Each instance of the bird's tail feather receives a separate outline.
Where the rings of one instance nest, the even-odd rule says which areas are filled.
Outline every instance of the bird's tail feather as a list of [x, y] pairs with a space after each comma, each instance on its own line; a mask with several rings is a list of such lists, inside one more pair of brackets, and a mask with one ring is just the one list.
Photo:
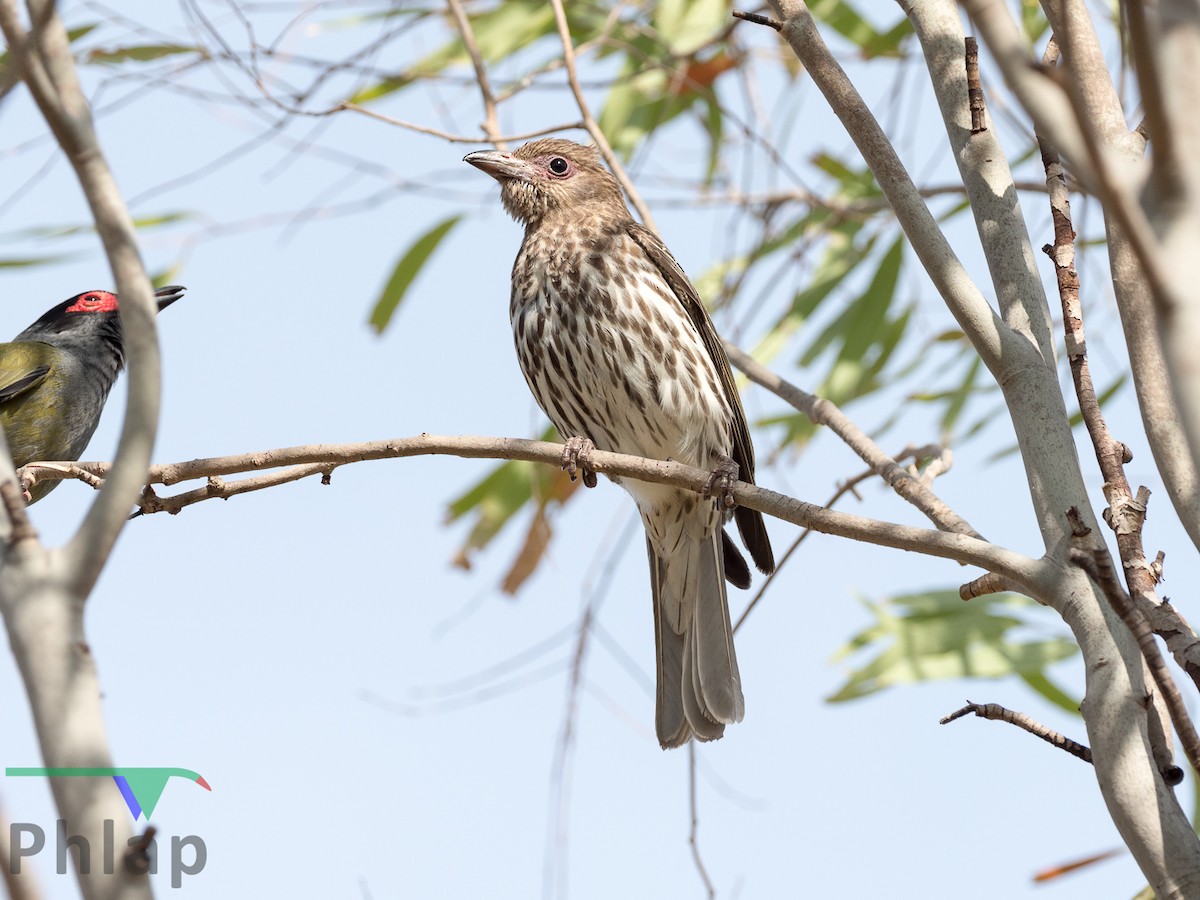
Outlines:
[[741, 721], [745, 712], [726, 596], [721, 529], [713, 529], [708, 536], [696, 541], [684, 535], [671, 553], [662, 558], [647, 539], [654, 609], [657, 665], [656, 731], [663, 748], [681, 746], [694, 734], [698, 740], [714, 740], [723, 734], [724, 724]]
[[749, 589], [751, 582], [751, 577], [746, 561], [726, 531], [722, 529], [721, 533], [725, 576], [727, 582], [742, 590]]
[[765, 574], [771, 574], [775, 568], [775, 561], [762, 513], [739, 505], [734, 515], [740, 535], [759, 571]]

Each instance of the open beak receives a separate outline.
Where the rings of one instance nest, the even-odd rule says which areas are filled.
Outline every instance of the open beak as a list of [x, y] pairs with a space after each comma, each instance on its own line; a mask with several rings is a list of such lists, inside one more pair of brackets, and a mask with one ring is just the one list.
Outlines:
[[177, 300], [181, 298], [186, 288], [178, 285], [171, 285], [155, 290], [155, 296], [158, 300], [157, 308], [160, 312]]
[[533, 168], [528, 162], [515, 158], [512, 154], [499, 151], [476, 151], [466, 155], [463, 160], [478, 168], [499, 181], [506, 179], [529, 180]]

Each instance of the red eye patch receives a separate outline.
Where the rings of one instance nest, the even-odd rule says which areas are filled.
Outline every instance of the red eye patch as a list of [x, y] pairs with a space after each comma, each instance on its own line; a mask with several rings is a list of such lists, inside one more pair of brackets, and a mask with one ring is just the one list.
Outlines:
[[91, 313], [116, 311], [118, 307], [117, 297], [113, 293], [105, 291], [92, 291], [78, 295], [66, 309], [66, 313]]

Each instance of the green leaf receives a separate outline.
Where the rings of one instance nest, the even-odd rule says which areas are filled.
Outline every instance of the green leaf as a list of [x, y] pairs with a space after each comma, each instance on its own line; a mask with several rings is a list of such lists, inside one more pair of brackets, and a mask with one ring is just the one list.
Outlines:
[[[772, 359], [785, 340], [802, 328], [823, 301], [867, 258], [874, 247], [874, 238], [860, 244], [855, 242], [852, 237], [859, 230], [856, 225], [830, 232], [826, 241], [825, 251], [816, 269], [807, 280], [807, 287], [796, 294], [789, 309], [775, 324], [755, 353], [755, 357], [765, 361]], [[794, 239], [801, 233], [801, 229], [793, 228], [786, 233]], [[807, 227], [812, 220], [806, 216], [802, 223]]]
[[877, 603], [866, 602], [875, 619], [874, 624], [855, 635], [833, 658], [841, 661], [873, 650], [874, 656], [850, 670], [846, 683], [827, 699], [834, 703], [857, 699], [902, 683], [964, 678], [997, 678], [1011, 675], [1032, 676], [1034, 685], [1048, 686], [1049, 682], [1037, 680], [1047, 666], [1067, 658], [1078, 651], [1077, 645], [1066, 637], [1024, 641], [1014, 640], [1011, 631], [1027, 624], [1020, 614], [1037, 606], [1036, 602], [1017, 594], [998, 594], [963, 602], [955, 590], [939, 590], [900, 596]]
[[439, 223], [415, 241], [404, 253], [396, 265], [388, 282], [370, 315], [369, 324], [380, 334], [384, 331], [416, 276], [442, 240], [457, 223], [462, 216], [455, 215]]
[[[91, 23], [72, 29], [70, 29], [67, 34], [69, 43], [73, 43], [90, 33], [97, 28], [99, 23]], [[9, 52], [6, 50], [0, 54], [0, 85], [7, 83], [9, 73], [8, 68], [11, 61]]]
[[665, 42], [670, 53], [678, 57], [690, 56], [712, 40], [720, 30], [726, 26], [729, 20], [729, 6], [726, 0], [662, 0], [652, 6], [654, 27]]
[[961, 384], [948, 395], [948, 401], [941, 422], [941, 432], [946, 435], [952, 434], [955, 426], [959, 419], [966, 405], [968, 399], [975, 390], [977, 378], [982, 373], [982, 358], [976, 355], [968, 365], [966, 373]]
[[[898, 281], [903, 252], [903, 239], [897, 239], [884, 255], [868, 287], [813, 339], [800, 358], [799, 364], [803, 367], [811, 366], [833, 345], [840, 344], [835, 366], [858, 363], [877, 340], [887, 321], [886, 314], [894, 295]], [[834, 402], [844, 402], [847, 396], [846, 392], [834, 392], [843, 399]]]
[[1076, 715], [1080, 715], [1080, 700], [1069, 695], [1052, 682], [1043, 672], [1024, 672], [1018, 674], [1025, 683], [1045, 699], [1067, 712]]
[[[474, 525], [453, 560], [460, 568], [470, 568], [473, 554], [484, 548], [528, 505], [533, 506], [533, 516], [526, 530], [525, 539], [500, 586], [506, 593], [513, 594], [536, 569], [553, 534], [551, 509], [565, 504], [583, 482], [571, 482], [565, 472], [553, 467], [521, 461], [508, 461], [495, 466], [484, 478], [453, 501], [448, 507], [447, 522], [452, 522], [467, 516], [474, 516]], [[538, 439], [554, 441], [559, 439], [554, 427], [548, 427]]]
[[1049, 28], [1049, 23], [1042, 11], [1039, 0], [1021, 0], [1021, 25], [1026, 38], [1031, 45], [1039, 40]]
[[646, 69], [642, 64], [632, 62], [625, 74], [610, 91], [598, 123], [617, 153], [628, 159], [641, 141], [650, 133], [676, 118], [710, 94], [708, 90], [696, 91], [686, 82], [673, 82], [670, 73], [661, 68]]
[[184, 221], [189, 221], [196, 218], [196, 214], [186, 211], [177, 211], [179, 212], [166, 213], [154, 216], [141, 217], [134, 220], [134, 226], [139, 229], [148, 229], [160, 227]]
[[67, 254], [36, 257], [6, 258], [0, 258], [0, 268], [22, 268], [50, 264], [60, 262], [68, 258]]
[[[542, 37], [555, 31], [554, 9], [540, 0], [507, 0], [494, 8], [469, 17], [480, 53], [486, 62], [499, 62]], [[402, 89], [426, 76], [438, 74], [451, 65], [469, 63], [469, 58], [460, 37], [456, 37], [411, 67], [402, 72], [361, 89], [348, 99], [349, 103], [363, 104]]]
[[902, 17], [898, 24], [885, 33], [881, 33], [860, 14], [848, 0], [810, 0], [808, 7], [814, 17], [828, 25], [860, 48], [864, 58], [882, 55], [898, 55], [898, 47], [903, 38], [912, 32], [911, 26], [907, 19]]
[[134, 45], [111, 50], [95, 49], [88, 51], [84, 59], [85, 63], [114, 65], [128, 61], [147, 62], [174, 55], [193, 53], [197, 53], [206, 58], [208, 54], [199, 47], [174, 44], [148, 44], [146, 45]]

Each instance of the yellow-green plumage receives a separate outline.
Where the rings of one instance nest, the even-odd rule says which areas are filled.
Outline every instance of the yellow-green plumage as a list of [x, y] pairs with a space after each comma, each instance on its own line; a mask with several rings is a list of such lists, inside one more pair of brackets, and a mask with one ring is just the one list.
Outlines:
[[[48, 311], [12, 342], [0, 344], [0, 420], [15, 467], [19, 468], [33, 462], [78, 461], [96, 429], [108, 395], [125, 361], [116, 295], [102, 290], [81, 293]], [[174, 286], [156, 291], [160, 311], [180, 296], [184, 288]], [[57, 487], [58, 481], [42, 481], [30, 489], [31, 504]]]

